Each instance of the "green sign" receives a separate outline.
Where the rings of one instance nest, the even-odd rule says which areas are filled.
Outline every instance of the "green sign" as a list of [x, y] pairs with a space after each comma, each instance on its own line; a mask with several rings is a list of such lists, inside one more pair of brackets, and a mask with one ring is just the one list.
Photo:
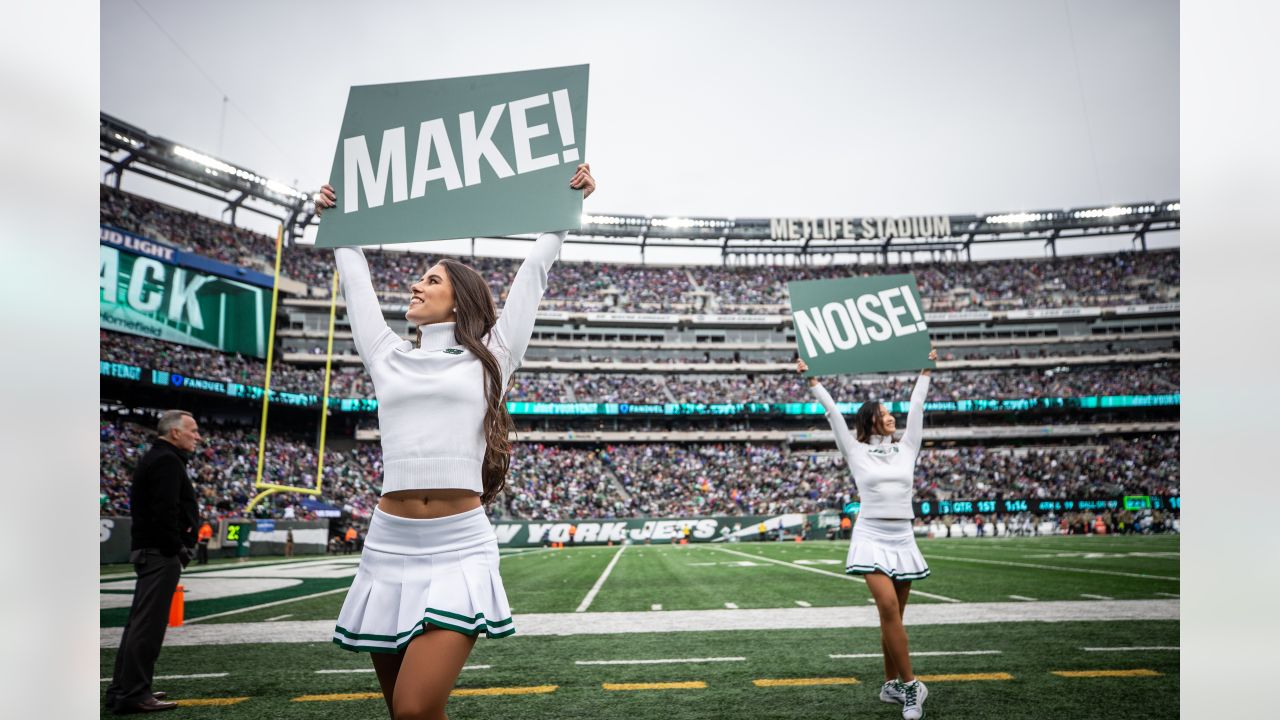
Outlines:
[[915, 279], [911, 274], [788, 282], [793, 319], [799, 355], [808, 364], [810, 376], [933, 368], [935, 364], [927, 359], [931, 344]]
[[172, 265], [153, 258], [133, 254], [104, 244], [100, 246], [100, 326], [104, 329], [207, 349], [238, 353], [263, 358], [266, 354], [266, 335], [270, 309], [270, 290]]
[[569, 189], [569, 181], [586, 155], [588, 65], [479, 76], [351, 87], [330, 177], [339, 205], [326, 213], [316, 236], [319, 247], [396, 243], [572, 229], [580, 227], [582, 192]]
[[1124, 509], [1128, 511], [1147, 509], [1152, 508], [1152, 500], [1150, 496], [1123, 496]]

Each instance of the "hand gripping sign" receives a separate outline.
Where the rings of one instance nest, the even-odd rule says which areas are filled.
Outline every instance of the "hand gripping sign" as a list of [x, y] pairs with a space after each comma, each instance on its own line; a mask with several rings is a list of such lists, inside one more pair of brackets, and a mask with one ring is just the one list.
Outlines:
[[808, 376], [931, 368], [936, 365], [927, 359], [931, 344], [915, 279], [911, 274], [790, 282], [788, 286], [799, 354], [809, 367]]
[[577, 165], [585, 159], [588, 65], [479, 76], [351, 87], [329, 181], [337, 192], [340, 206], [325, 214], [316, 238], [319, 247], [394, 243], [575, 229], [580, 226], [582, 196], [567, 187]]

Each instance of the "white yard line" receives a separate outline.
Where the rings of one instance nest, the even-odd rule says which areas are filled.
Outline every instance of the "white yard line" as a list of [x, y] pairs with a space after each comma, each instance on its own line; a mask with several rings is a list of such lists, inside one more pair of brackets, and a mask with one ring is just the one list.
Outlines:
[[285, 619], [293, 616], [293, 614], [286, 614], [274, 617], [265, 619], [264, 622], [271, 622]]
[[[184, 674], [174, 675], [168, 675], [154, 676], [153, 680], [166, 680], [189, 679], [219, 678], [228, 676], [229, 672], [222, 672], [220, 673]], [[112, 678], [101, 678], [99, 682], [109, 682]]]
[[651, 606], [651, 610], [654, 611], [661, 611], [663, 607], [661, 604], [652, 604]]
[[575, 612], [585, 612], [589, 607], [612, 571], [622, 554], [628, 546], [622, 545], [587, 594]]
[[1180, 594], [1161, 592], [1155, 592], [1154, 594], [1156, 595], [1173, 598], [1180, 598]]
[[1088, 652], [1132, 651], [1180, 651], [1180, 647], [1176, 646], [1133, 646], [1129, 647], [1082, 647], [1081, 650]]
[[725, 602], [724, 605], [726, 609], [739, 609], [739, 606], [734, 603], [730, 602]]
[[520, 557], [545, 553], [550, 551], [554, 548], [533, 548], [535, 549], [522, 550], [501, 554], [500, 552], [500, 559], [505, 559], [511, 557]]
[[[241, 563], [220, 563], [197, 567], [190, 567], [182, 571], [182, 576], [188, 576], [206, 573], [266, 566], [279, 566], [283, 565], [298, 566], [333, 564], [353, 564], [358, 562], [359, 556], [322, 556], [315, 559], [288, 559], [253, 561]], [[100, 576], [100, 581], [136, 578], [136, 574], [130, 571]]]
[[1080, 596], [1083, 597], [1096, 600], [1114, 600], [1114, 598], [1109, 596], [1099, 595], [1095, 594], [1081, 593]]
[[812, 607], [811, 603], [801, 600], [795, 600], [795, 604], [801, 607]]
[[745, 661], [746, 657], [736, 656], [734, 657], [690, 658], [628, 660], [581, 660], [575, 661], [575, 665], [650, 665], [665, 664], [724, 662]]
[[[519, 636], [564, 636], [637, 633], [785, 630], [828, 630], [840, 628], [878, 628], [880, 615], [875, 607], [862, 605], [802, 608], [682, 610], [537, 614], [515, 615]], [[1103, 601], [1081, 600], [1074, 601], [935, 603], [912, 605], [911, 626], [981, 624], [1169, 620], [1179, 620], [1180, 601], [1171, 599]], [[185, 625], [166, 630], [165, 647], [184, 646], [329, 642], [333, 634], [333, 619], [319, 620]], [[100, 647], [117, 648], [123, 628], [100, 628]]]
[[[347, 668], [345, 669], [323, 669], [314, 671], [315, 674], [341, 674], [364, 673], [371, 673], [375, 672], [375, 668]], [[492, 667], [491, 665], [468, 665], [461, 669], [465, 671], [470, 670], [475, 670], [488, 669]]]
[[[990, 655], [1002, 654], [1002, 651], [994, 650], [977, 650], [975, 651], [929, 651], [923, 652], [911, 651], [911, 657], [955, 656]], [[883, 658], [883, 653], [861, 653], [859, 654], [830, 654], [829, 657], [833, 659], [842, 659]]]
[[1037, 600], [1034, 598], [1017, 595], [1009, 595], [1008, 597], [1011, 599], [1021, 601], [1034, 602]]
[[[770, 558], [762, 555], [758, 555], [731, 550], [721, 546], [717, 546], [711, 549], [757, 560], [761, 560], [797, 569], [826, 575], [848, 580], [866, 582], [861, 576], [833, 572], [813, 567]], [[912, 594], [945, 602], [956, 603], [963, 602], [956, 599], [918, 590], [913, 586]]]
[[1179, 581], [1179, 577], [1154, 575], [1071, 567], [996, 560], [936, 555], [930, 553], [929, 558], [953, 561], [1020, 567], [1048, 570], [1125, 577], [1160, 580]]
[[343, 587], [297, 597], [265, 603], [244, 608], [187, 619], [184, 624], [193, 624], [214, 618], [243, 613], [265, 608], [286, 604], [347, 591], [349, 588]]

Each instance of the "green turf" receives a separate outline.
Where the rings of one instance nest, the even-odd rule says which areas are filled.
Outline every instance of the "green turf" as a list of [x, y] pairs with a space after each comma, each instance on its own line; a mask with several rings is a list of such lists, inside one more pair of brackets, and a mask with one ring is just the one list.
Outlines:
[[[184, 602], [184, 616], [189, 619], [234, 610], [247, 608], [257, 605], [348, 587], [351, 582], [350, 578], [305, 578], [298, 585], [252, 594]], [[129, 607], [104, 609], [100, 611], [100, 623], [102, 627], [122, 627], [128, 618]], [[292, 604], [285, 610], [279, 610], [273, 613], [269, 613], [267, 617], [293, 611]], [[328, 597], [337, 597], [340, 607], [342, 592]], [[241, 621], [241, 616], [227, 616], [234, 621]]]
[[[873, 627], [823, 631], [742, 631], [559, 637], [523, 637], [479, 641], [470, 663], [491, 665], [491, 669], [464, 671], [458, 687], [469, 688], [552, 684], [560, 688], [548, 695], [454, 698], [448, 707], [451, 717], [546, 719], [578, 716], [650, 718], [663, 717], [700, 718], [764, 717], [815, 720], [856, 716], [896, 718], [899, 712], [875, 697], [883, 675], [879, 659], [830, 659], [831, 653], [871, 653], [879, 648], [878, 632]], [[915, 662], [918, 674], [1010, 673], [1013, 681], [932, 682], [926, 707], [930, 717], [997, 718], [1021, 717], [1092, 718], [1102, 713], [1123, 718], [1170, 718], [1178, 715], [1179, 669], [1177, 652], [1086, 653], [1081, 646], [1178, 645], [1177, 621], [1034, 624], [924, 626], [910, 630], [915, 651], [1000, 650], [1001, 655], [922, 657]], [[175, 698], [249, 696], [246, 702], [228, 707], [183, 708], [168, 717], [229, 718], [381, 718], [387, 715], [381, 699], [308, 703], [291, 702], [298, 695], [377, 691], [373, 674], [315, 674], [316, 669], [369, 668], [369, 657], [346, 652], [326, 643], [165, 648], [157, 674], [230, 673], [227, 677], [157, 682]], [[699, 657], [746, 656], [745, 662], [631, 666], [576, 666], [574, 660]], [[761, 678], [851, 677], [859, 679], [860, 685], [759, 688], [751, 680]], [[1051, 675], [1053, 670], [1151, 669], [1161, 676], [1124, 679], [1068, 679]], [[601, 683], [687, 681], [705, 681], [703, 690], [609, 692]], [[110, 667], [115, 651], [102, 650], [102, 667]]]
[[[919, 545], [934, 574], [914, 583], [913, 603], [940, 602], [929, 594], [966, 602], [1007, 602], [1014, 595], [1042, 600], [1083, 600], [1088, 595], [1120, 599], [1154, 599], [1179, 594], [1178, 537], [1178, 536], [921, 539]], [[592, 603], [590, 611], [646, 611], [658, 603], [665, 610], [719, 609], [732, 602], [740, 608], [795, 607], [799, 601], [816, 607], [866, 604], [870, 596], [863, 582], [842, 573], [847, 541], [628, 546]], [[513, 610], [518, 614], [575, 611], [620, 547], [574, 547], [508, 552], [502, 557], [501, 572]], [[187, 602], [187, 618], [239, 610], [245, 611], [210, 619], [212, 623], [261, 621], [287, 613], [297, 620], [335, 618], [345, 596], [340, 593], [254, 610], [255, 605], [347, 586], [349, 578], [304, 578], [301, 584], [267, 593]], [[198, 569], [199, 573], [234, 570], [267, 576], [290, 571], [291, 563], [229, 564]], [[122, 608], [101, 611], [103, 626], [122, 626], [127, 610]]]
[[[479, 642], [469, 662], [493, 668], [463, 672], [459, 687], [559, 685], [548, 695], [456, 698], [449, 707], [453, 717], [557, 718], [587, 713], [597, 717], [796, 718], [898, 717], [898, 710], [876, 700], [881, 659], [830, 659], [832, 653], [875, 653], [880, 645], [876, 628], [853, 629], [652, 633], [570, 637], [520, 636]], [[1177, 621], [1024, 623], [912, 626], [907, 614], [913, 650], [1001, 650], [1001, 655], [918, 657], [916, 669], [921, 674], [1008, 672], [1012, 681], [930, 683], [929, 716], [976, 718], [1038, 717], [1087, 718], [1103, 712], [1125, 718], [1176, 717], [1179, 685], [1177, 651], [1083, 652], [1085, 646], [1178, 646]], [[716, 545], [593, 547], [504, 552], [500, 567], [513, 609], [520, 613], [573, 613], [613, 559], [618, 560], [589, 607], [589, 611], [721, 609], [729, 602], [743, 608], [868, 605], [865, 583], [842, 574], [847, 541]], [[921, 539], [920, 544], [934, 575], [913, 584], [912, 605], [943, 602], [921, 592], [967, 602], [1017, 602], [1010, 595], [1046, 600], [1086, 601], [1085, 594], [1121, 599], [1168, 599], [1179, 594], [1178, 536]], [[235, 706], [182, 708], [169, 717], [231, 718], [385, 718], [381, 700], [304, 703], [290, 701], [301, 694], [376, 691], [373, 674], [315, 674], [315, 669], [370, 668], [368, 656], [343, 651], [328, 643], [170, 647], [163, 651], [156, 674], [232, 673], [223, 678], [158, 681], [157, 687], [180, 697], [251, 697]], [[305, 577], [308, 563], [324, 556], [286, 562], [223, 563], [196, 570], [200, 574], [232, 570], [238, 575], [301, 577], [302, 584], [263, 593], [187, 603], [187, 618], [243, 609], [207, 622], [250, 623], [288, 615], [288, 620], [333, 621], [343, 600], [343, 592], [294, 601], [288, 599], [348, 585], [350, 578]], [[744, 656], [746, 662], [632, 666], [575, 666], [574, 659]], [[608, 692], [602, 682], [706, 681], [702, 690]], [[1053, 670], [1145, 668], [1161, 673], [1159, 677], [1082, 679], [1054, 677]], [[858, 677], [859, 685], [759, 688], [753, 678]], [[124, 609], [102, 611], [104, 625], [119, 624]], [[101, 651], [104, 674], [112, 666], [114, 650]], [[277, 600], [288, 601], [262, 609], [253, 606]]]

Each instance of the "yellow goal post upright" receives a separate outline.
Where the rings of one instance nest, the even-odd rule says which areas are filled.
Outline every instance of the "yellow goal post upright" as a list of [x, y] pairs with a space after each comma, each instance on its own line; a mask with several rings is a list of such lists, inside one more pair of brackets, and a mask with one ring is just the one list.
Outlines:
[[289, 493], [318, 496], [322, 491], [322, 485], [332, 363], [332, 352], [335, 329], [338, 274], [335, 268], [332, 278], [323, 391], [320, 406], [320, 425], [315, 482], [314, 488], [302, 487], [263, 482], [266, 434], [270, 396], [271, 371], [273, 366], [281, 259], [284, 228], [282, 224], [278, 229], [268, 336], [266, 365], [263, 390], [256, 472], [254, 489], [260, 491], [246, 506], [245, 515], [250, 517], [254, 507], [266, 498], [278, 493]]

